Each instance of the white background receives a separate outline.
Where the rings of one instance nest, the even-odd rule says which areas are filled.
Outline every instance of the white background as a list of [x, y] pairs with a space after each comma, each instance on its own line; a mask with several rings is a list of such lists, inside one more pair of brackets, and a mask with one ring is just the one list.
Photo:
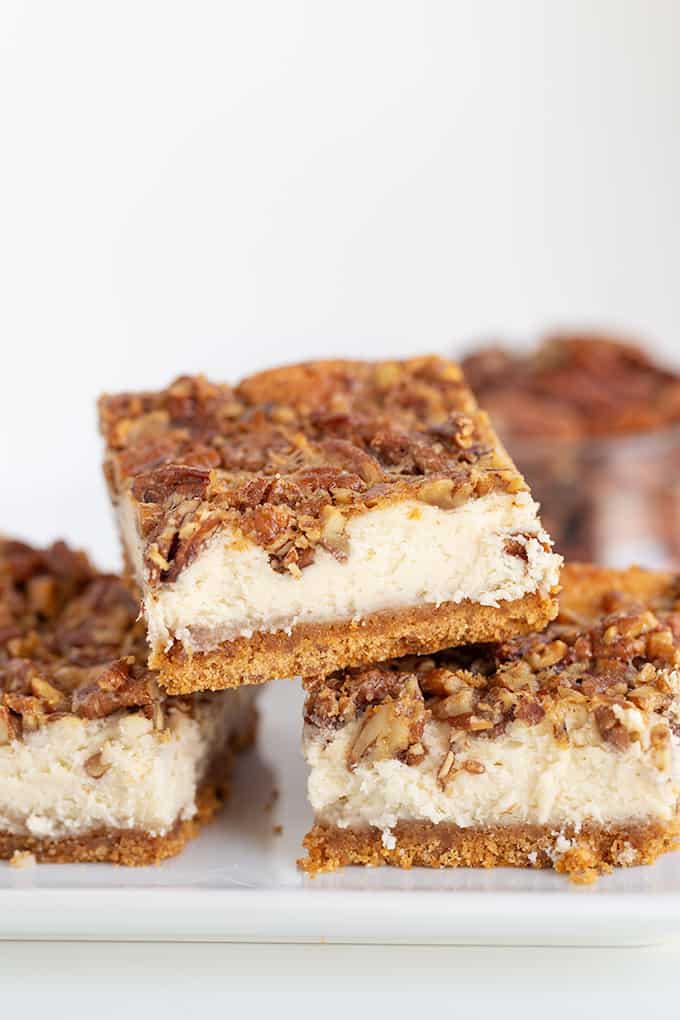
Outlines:
[[[647, 338], [669, 356], [680, 355], [680, 3], [673, 0], [327, 2], [133, 2], [0, 0], [0, 459], [3, 477], [0, 528], [42, 542], [61, 534], [90, 548], [110, 567], [118, 556], [100, 476], [93, 404], [99, 391], [163, 384], [178, 373], [200, 371], [229, 379], [270, 362], [314, 356], [456, 351], [481, 336], [527, 339], [554, 325], [623, 328]], [[516, 1002], [519, 1014], [606, 1015], [608, 1006], [671, 1017], [678, 953], [556, 951], [326, 950], [196, 948], [26, 947], [0, 949], [6, 1005], [35, 1003], [41, 1014], [59, 1000], [119, 1008], [132, 992], [148, 1016], [183, 1002], [252, 1003], [253, 988], [275, 1007], [284, 989], [300, 1004], [309, 989], [324, 1013], [348, 972], [362, 1001], [377, 1006], [391, 987], [413, 1014], [429, 1002], [471, 1018]]]
[[109, 567], [119, 559], [101, 481], [93, 404], [99, 391], [163, 384], [181, 372], [203, 371], [226, 380], [270, 362], [335, 354], [374, 355], [429, 350], [458, 351], [479, 336], [529, 339], [548, 326], [589, 324], [631, 330], [672, 354], [680, 343], [680, 2], [648, 0], [337, 2], [92, 2], [0, 2], [0, 340], [2, 355], [0, 528], [43, 542], [59, 534], [88, 546]]

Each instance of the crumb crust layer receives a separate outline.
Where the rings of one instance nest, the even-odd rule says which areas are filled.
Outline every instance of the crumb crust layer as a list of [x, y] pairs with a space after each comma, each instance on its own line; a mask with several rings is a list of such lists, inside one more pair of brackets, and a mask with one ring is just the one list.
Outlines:
[[403, 610], [374, 613], [356, 623], [308, 624], [293, 628], [291, 632], [261, 633], [224, 643], [214, 651], [190, 654], [178, 643], [168, 651], [151, 653], [150, 666], [161, 671], [162, 683], [169, 695], [180, 695], [199, 689], [215, 690], [295, 676], [323, 676], [336, 669], [412, 654], [427, 654], [443, 647], [465, 644], [471, 641], [484, 642], [504, 641], [514, 636], [541, 630], [555, 615], [557, 607], [553, 596], [532, 593], [518, 600], [503, 603], [497, 607], [468, 602], [427, 605]]
[[[432, 868], [474, 867], [489, 868], [502, 866], [558, 870], [578, 883], [590, 883], [601, 873], [610, 871], [612, 867], [651, 864], [662, 854], [677, 848], [680, 822], [675, 820], [669, 823], [632, 821], [628, 824], [615, 826], [588, 824], [577, 833], [568, 829], [558, 834], [553, 827], [528, 825], [463, 828], [447, 823], [436, 824], [422, 821], [402, 821], [392, 831], [395, 843], [392, 848], [384, 846], [381, 832], [378, 828], [348, 829], [316, 823], [302, 842], [308, 856], [298, 862], [303, 871], [313, 875], [352, 865], [375, 866], [390, 865], [406, 869], [416, 866]], [[568, 849], [559, 852], [560, 838], [568, 842]]]

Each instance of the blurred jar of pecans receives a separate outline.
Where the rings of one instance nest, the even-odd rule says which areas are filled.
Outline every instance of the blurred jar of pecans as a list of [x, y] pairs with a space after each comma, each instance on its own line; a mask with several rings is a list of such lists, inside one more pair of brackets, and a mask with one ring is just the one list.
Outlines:
[[542, 519], [558, 550], [569, 560], [584, 560], [614, 566], [680, 567], [680, 374], [655, 363], [645, 351], [635, 345], [599, 336], [566, 334], [549, 337], [532, 353], [518, 353], [495, 347], [483, 348], [463, 358], [463, 368], [482, 408], [486, 410], [542, 508]]

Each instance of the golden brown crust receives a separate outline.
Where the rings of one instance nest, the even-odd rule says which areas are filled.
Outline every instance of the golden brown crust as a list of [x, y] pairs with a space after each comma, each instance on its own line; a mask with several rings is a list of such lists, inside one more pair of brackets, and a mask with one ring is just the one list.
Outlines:
[[398, 362], [322, 361], [280, 368], [247, 378], [234, 388], [211, 383], [202, 377], [182, 377], [162, 391], [103, 397], [100, 402], [101, 427], [107, 442], [106, 473], [114, 500], [130, 497], [137, 512], [147, 580], [150, 587], [175, 580], [216, 530], [226, 526], [267, 551], [271, 569], [297, 575], [314, 560], [316, 547], [322, 546], [342, 560], [347, 551], [346, 522], [354, 515], [394, 501], [413, 499], [448, 509], [495, 490], [518, 492], [526, 485], [480, 411], [457, 365], [431, 355]]
[[212, 690], [239, 686], [242, 682], [259, 683], [276, 678], [327, 674], [330, 670], [408, 654], [425, 654], [446, 646], [463, 644], [471, 641], [492, 642], [505, 640], [515, 635], [542, 629], [557, 612], [553, 597], [533, 593], [518, 600], [501, 603], [499, 607], [483, 606], [473, 602], [448, 603], [370, 614], [359, 623], [307, 624], [293, 628], [290, 636], [284, 632], [254, 634], [252, 638], [226, 642], [216, 650], [189, 655], [177, 644], [167, 652], [152, 653], [151, 665], [161, 671], [163, 684], [170, 695], [184, 694], [198, 688]]
[[392, 850], [383, 845], [381, 830], [374, 828], [352, 829], [316, 824], [302, 842], [308, 856], [298, 862], [301, 868], [312, 875], [355, 864], [367, 866], [390, 865], [407, 869], [413, 866], [436, 868], [463, 867], [510, 867], [553, 868], [568, 875], [573, 881], [587, 883], [614, 866], [626, 866], [652, 863], [662, 854], [676, 848], [680, 825], [675, 819], [671, 822], [633, 822], [614, 825], [587, 824], [577, 833], [567, 827], [561, 835], [574, 844], [564, 852], [560, 852], [554, 827], [533, 825], [495, 826], [483, 828], [463, 828], [447, 823], [403, 821], [397, 824], [392, 831], [396, 842]]
[[166, 835], [154, 836], [140, 830], [119, 830], [103, 829], [77, 836], [54, 839], [0, 832], [0, 859], [10, 860], [16, 853], [32, 853], [39, 863], [110, 863], [128, 866], [157, 865], [165, 859], [179, 854], [187, 843], [198, 835], [202, 827], [210, 822], [229, 796], [229, 777], [233, 763], [233, 753], [245, 750], [254, 743], [257, 725], [257, 713], [254, 707], [242, 729], [230, 736], [230, 748], [220, 754], [210, 771], [210, 778], [200, 786], [196, 797], [197, 811], [192, 819], [180, 821]]

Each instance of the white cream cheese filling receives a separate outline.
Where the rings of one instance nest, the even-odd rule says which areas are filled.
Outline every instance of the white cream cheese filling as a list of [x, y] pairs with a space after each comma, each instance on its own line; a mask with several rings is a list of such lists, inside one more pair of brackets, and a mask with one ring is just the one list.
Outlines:
[[[514, 721], [503, 736], [495, 739], [466, 737], [456, 750], [454, 776], [444, 785], [437, 776], [449, 746], [450, 728], [446, 722], [427, 722], [423, 742], [428, 753], [422, 764], [409, 766], [394, 758], [358, 766], [351, 772], [347, 767], [347, 757], [362, 722], [355, 720], [334, 734], [308, 725], [305, 730], [304, 751], [311, 770], [308, 785], [309, 798], [318, 822], [356, 828], [374, 826], [382, 830], [389, 843], [393, 837], [390, 830], [400, 821], [423, 821], [469, 827], [530, 824], [580, 828], [587, 821], [603, 824], [651, 819], [666, 821], [674, 818], [679, 794], [678, 762], [680, 751], [677, 740], [673, 745], [672, 764], [659, 770], [650, 745], [650, 730], [662, 721], [659, 716], [645, 716], [635, 709], [627, 722], [641, 735], [623, 753], [602, 743], [591, 720], [579, 728], [570, 727], [570, 746], [564, 748], [555, 740], [550, 719], [533, 726]], [[478, 775], [461, 767], [470, 759], [485, 769]]]
[[[348, 520], [349, 554], [342, 562], [319, 546], [313, 563], [303, 569], [299, 577], [274, 572], [264, 550], [230, 529], [220, 529], [176, 580], [153, 588], [144, 585], [142, 553], [133, 504], [124, 499], [119, 506], [119, 523], [126, 547], [145, 592], [144, 607], [151, 647], [167, 648], [176, 638], [189, 650], [210, 650], [225, 641], [263, 631], [290, 630], [299, 624], [359, 620], [371, 613], [419, 605], [470, 600], [491, 607], [536, 592], [547, 593], [557, 582], [562, 558], [543, 547], [547, 539], [538, 519], [538, 506], [525, 491], [517, 494], [492, 493], [448, 511], [410, 499], [369, 511]], [[524, 545], [526, 557], [509, 554], [504, 546], [510, 537]]]
[[[230, 736], [244, 727], [254, 695], [253, 687], [213, 694], [210, 699], [197, 701], [194, 717], [169, 707], [164, 730], [156, 731], [142, 712], [119, 712], [104, 719], [88, 720], [68, 715], [0, 748], [0, 831], [52, 839], [82, 834], [99, 829], [137, 829], [154, 836], [166, 834], [178, 821], [192, 818], [196, 811], [196, 792], [214, 756], [222, 751]], [[106, 770], [100, 779], [89, 775], [85, 762], [98, 753]]]

